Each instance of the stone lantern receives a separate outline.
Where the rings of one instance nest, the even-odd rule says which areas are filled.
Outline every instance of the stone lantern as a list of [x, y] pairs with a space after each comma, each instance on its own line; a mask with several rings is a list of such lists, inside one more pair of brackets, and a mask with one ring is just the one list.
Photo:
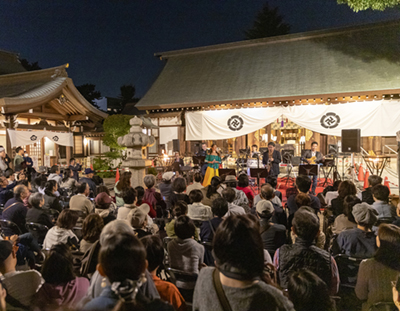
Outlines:
[[143, 133], [142, 125], [143, 121], [136, 116], [130, 120], [131, 129], [129, 133], [123, 136], [118, 138], [118, 143], [120, 146], [127, 147], [126, 156], [122, 163], [122, 167], [128, 168], [132, 173], [131, 183], [132, 187], [143, 186], [143, 179], [145, 175], [145, 168], [151, 166], [151, 160], [147, 159], [146, 147], [150, 147], [154, 145], [155, 141], [154, 135], [153, 137]]

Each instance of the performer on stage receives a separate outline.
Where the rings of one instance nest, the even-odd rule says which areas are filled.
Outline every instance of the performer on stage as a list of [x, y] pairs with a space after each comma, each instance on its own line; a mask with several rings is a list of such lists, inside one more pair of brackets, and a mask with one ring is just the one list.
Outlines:
[[[202, 156], [206, 157], [207, 155], [207, 145], [206, 143], [202, 143], [202, 149], [198, 152], [197, 152], [196, 156]], [[203, 177], [205, 176], [208, 164], [204, 162], [201, 167], [201, 173]]]
[[251, 159], [252, 158], [259, 158], [260, 154], [260, 152], [258, 150], [258, 146], [254, 144], [255, 145], [252, 145]]
[[[318, 143], [314, 141], [311, 145], [311, 150], [308, 150], [304, 153], [303, 158], [305, 158], [311, 164], [315, 164], [320, 161], [324, 159], [324, 156], [320, 153], [322, 152], [317, 151], [318, 147]], [[312, 175], [312, 189], [311, 194], [315, 196], [315, 192], [317, 185], [318, 179], [318, 175], [314, 175], [313, 177]], [[319, 171], [319, 166], [318, 169]]]
[[269, 167], [269, 176], [273, 176], [278, 177], [279, 173], [279, 164], [281, 161], [281, 153], [276, 150], [275, 149], [275, 143], [273, 142], [269, 142], [268, 145], [268, 151], [266, 151], [263, 155], [263, 163], [266, 167], [268, 169]]
[[219, 176], [219, 170], [218, 170], [220, 163], [221, 165], [221, 160], [219, 152], [217, 150], [217, 146], [216, 144], [212, 144], [211, 149], [205, 159], [205, 161], [207, 164], [207, 169], [204, 178], [202, 186], [207, 187], [211, 182], [212, 177], [217, 176]]

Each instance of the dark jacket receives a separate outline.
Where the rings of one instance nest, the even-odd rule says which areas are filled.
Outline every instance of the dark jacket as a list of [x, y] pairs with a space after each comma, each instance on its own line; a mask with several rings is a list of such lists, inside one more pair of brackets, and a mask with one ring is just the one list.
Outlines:
[[264, 219], [260, 219], [260, 232], [262, 239], [264, 247], [268, 251], [272, 259], [276, 250], [286, 243], [286, 228], [284, 225], [272, 223]]
[[343, 209], [344, 209], [343, 205], [344, 201], [341, 197], [334, 198], [331, 202], [332, 211], [334, 216], [336, 217], [341, 214], [343, 214]]
[[278, 273], [281, 287], [287, 288], [288, 282], [288, 276], [291, 272], [304, 269], [308, 269], [313, 272], [318, 276], [331, 288], [332, 279], [331, 256], [327, 251], [323, 250], [312, 244], [298, 237], [295, 244], [288, 245], [286, 244], [279, 248], [279, 266]]
[[214, 236], [214, 232], [217, 230], [218, 226], [222, 223], [223, 219], [218, 217], [215, 217], [208, 221], [203, 221], [200, 228], [200, 235], [201, 241], [206, 242], [212, 242]]
[[54, 209], [60, 212], [61, 212], [63, 208], [57, 196], [53, 195], [55, 194], [51, 195], [45, 194], [44, 196], [45, 202], [43, 208], [44, 209]]
[[[26, 222], [29, 223], [31, 222], [41, 224], [47, 226], [49, 230], [52, 226], [53, 228], [53, 223], [50, 218], [49, 214], [47, 214], [44, 210], [40, 208], [36, 208], [32, 207], [27, 212], [26, 218]], [[47, 232], [48, 231], [38, 232], [34, 231], [36, 232], [31, 232], [33, 236], [37, 239], [39, 243], [43, 243], [43, 241]]]
[[83, 183], [87, 183], [89, 186], [90, 190], [92, 194], [91, 197], [95, 197], [96, 195], [96, 185], [94, 181], [91, 178], [83, 177], [79, 179], [79, 183], [81, 184]]
[[80, 164], [75, 164], [75, 166], [69, 165], [70, 170], [73, 171], [73, 177], [77, 182], [79, 179], [79, 171], [81, 171], [82, 167]]
[[[270, 172], [270, 175], [274, 176], [278, 176], [279, 174], [279, 164], [282, 160], [281, 159], [281, 153], [276, 150], [274, 150], [272, 155], [273, 159]], [[268, 164], [269, 155], [269, 151], [266, 151], [263, 155], [263, 164], [266, 165]]]
[[[287, 206], [289, 210], [289, 214], [291, 215], [295, 213], [298, 209], [299, 208], [296, 203], [295, 201], [296, 195], [291, 195], [287, 200]], [[311, 208], [313, 208], [317, 213], [320, 209], [321, 205], [320, 201], [317, 197], [310, 194], [309, 195], [309, 196], [311, 200]]]
[[190, 200], [188, 195], [184, 193], [178, 193], [172, 192], [169, 198], [169, 202], [167, 204], [167, 208], [172, 209], [174, 209], [173, 208], [177, 202], [181, 200], [187, 203], [187, 204], [191, 204]]
[[6, 204], [7, 201], [13, 197], [13, 193], [12, 190], [17, 184], [18, 183], [14, 182], [13, 183], [6, 186], [6, 188], [1, 188], [0, 191], [0, 205], [2, 205]]
[[272, 218], [272, 222], [275, 223], [282, 225], [286, 227], [288, 226], [288, 221], [286, 213], [281, 206], [270, 201], [271, 202], [273, 206], [275, 211], [273, 216]]
[[377, 249], [376, 242], [376, 237], [374, 232], [366, 232], [357, 228], [344, 230], [340, 233], [334, 242], [332, 246], [332, 252], [334, 255], [339, 254], [345, 254], [349, 256], [361, 258], [368, 258], [372, 257], [375, 253]]
[[[13, 199], [8, 200], [4, 208], [2, 215], [2, 219], [12, 221], [18, 226], [22, 233], [24, 233], [28, 232], [25, 226], [26, 220], [27, 209], [23, 203], [22, 200], [18, 200], [15, 198], [11, 198]], [[4, 228], [3, 232], [5, 236], [10, 236], [16, 233], [12, 231], [12, 230], [8, 228]]]

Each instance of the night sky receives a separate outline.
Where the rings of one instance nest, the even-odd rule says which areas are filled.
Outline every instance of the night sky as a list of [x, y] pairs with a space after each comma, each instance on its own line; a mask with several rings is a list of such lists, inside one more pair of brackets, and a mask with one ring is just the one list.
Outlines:
[[[157, 52], [223, 43], [242, 40], [244, 36], [243, 31], [251, 27], [256, 14], [266, 1], [260, 0], [143, 0], [129, 1], [81, 0], [45, 1], [41, 0], [9, 1], [2, 0], [0, 4], [0, 49], [19, 52], [21, 58], [25, 58], [32, 62], [38, 61], [42, 69], [67, 63], [71, 64], [68, 71], [75, 84], [94, 83], [103, 96], [116, 97], [119, 93], [119, 87], [124, 84], [135, 84], [138, 96], [143, 96], [157, 76], [164, 64], [152, 55]], [[269, 4], [273, 7], [278, 6], [281, 13], [292, 27], [292, 33], [400, 18], [400, 9], [393, 9], [382, 12], [370, 11], [355, 13], [346, 5], [338, 5], [335, 0], [270, 0]]]

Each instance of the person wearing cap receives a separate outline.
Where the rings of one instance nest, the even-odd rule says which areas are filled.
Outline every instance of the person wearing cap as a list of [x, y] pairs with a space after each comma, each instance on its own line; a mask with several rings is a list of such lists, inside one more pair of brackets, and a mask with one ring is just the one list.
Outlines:
[[92, 178], [93, 178], [94, 174], [94, 171], [90, 168], [86, 168], [84, 172], [84, 174], [87, 176], [80, 178], [79, 183], [87, 183], [89, 186], [91, 194], [92, 195], [94, 196], [96, 193], [96, 185]]
[[127, 219], [130, 223], [133, 228], [139, 239], [145, 236], [150, 235], [151, 235], [151, 233], [147, 231], [147, 224], [148, 226], [147, 219], [147, 214], [140, 208], [136, 208], [131, 210], [127, 216]]
[[256, 207], [256, 211], [257, 215], [260, 220], [260, 232], [264, 247], [268, 251], [272, 258], [273, 258], [275, 251], [280, 247], [286, 243], [286, 227], [283, 225], [274, 223], [271, 221], [274, 214], [275, 214], [275, 210], [273, 205], [270, 201], [266, 200], [262, 200], [257, 203]]
[[103, 192], [97, 195], [95, 199], [95, 213], [100, 215], [102, 217], [104, 224], [105, 225], [112, 221], [116, 219], [116, 218], [113, 214], [110, 208], [112, 201], [110, 197], [107, 193]]
[[292, 303], [283, 294], [280, 290], [260, 280], [264, 275], [264, 251], [258, 224], [254, 218], [247, 215], [233, 215], [224, 220], [218, 228], [215, 235], [213, 251], [216, 267], [206, 267], [201, 270], [196, 283], [193, 300], [193, 310], [200, 311], [222, 311], [226, 310], [220, 302], [220, 298], [215, 286], [215, 282], [220, 283], [229, 304], [233, 310], [274, 310], [285, 311], [294, 310]]
[[190, 185], [188, 185], [186, 191], [187, 195], [190, 195], [190, 193], [192, 190], [199, 189], [199, 190], [203, 188], [202, 183], [202, 175], [198, 172], [196, 172], [193, 177], [193, 183]]
[[371, 258], [377, 249], [376, 242], [376, 238], [375, 234], [372, 230], [373, 225], [375, 224], [378, 218], [378, 213], [373, 207], [366, 203], [361, 203], [354, 205], [352, 213], [357, 224], [357, 227], [353, 229], [349, 229], [342, 231], [334, 242], [332, 248], [332, 254], [345, 254], [349, 256], [361, 258]]
[[[85, 216], [93, 212], [93, 206], [92, 202], [88, 199], [88, 196], [90, 192], [89, 186], [87, 183], [83, 183], [78, 186], [77, 190], [77, 194], [71, 197], [69, 204], [70, 209], [73, 210], [82, 212]], [[82, 222], [83, 222], [83, 218], [81, 216], [78, 220], [79, 227]]]
[[5, 161], [5, 155], [6, 157], [5, 148], [1, 146], [0, 147], [0, 169], [3, 174], [8, 168], [8, 166]]
[[222, 196], [228, 203], [228, 211], [225, 216], [226, 217], [230, 216], [231, 215], [246, 214], [246, 210], [241, 207], [237, 205], [233, 204], [233, 202], [235, 198], [235, 192], [232, 188], [228, 187], [222, 191]]
[[[34, 296], [44, 282], [40, 273], [35, 270], [16, 271], [17, 257], [17, 252], [18, 248], [12, 241], [2, 240], [0, 243], [0, 271], [2, 275], [2, 282], [7, 290], [7, 296], [11, 297], [27, 309], [29, 309], [34, 297]], [[19, 309], [15, 309], [16, 305], [11, 305], [7, 301], [7, 310], [21, 310]]]
[[244, 211], [249, 211], [249, 201], [246, 195], [243, 190], [240, 190], [236, 189], [237, 185], [237, 183], [236, 176], [232, 175], [227, 175], [222, 185], [218, 188], [217, 192], [221, 195], [223, 190], [228, 187], [232, 188], [235, 191], [236, 195], [234, 200], [232, 203], [236, 205], [240, 206], [246, 210]]
[[167, 172], [165, 172], [162, 176], [162, 181], [160, 182], [158, 186], [161, 194], [165, 201], [166, 202], [170, 201], [169, 200], [169, 197], [172, 192], [172, 180], [175, 175], [175, 173], [171, 171]]

